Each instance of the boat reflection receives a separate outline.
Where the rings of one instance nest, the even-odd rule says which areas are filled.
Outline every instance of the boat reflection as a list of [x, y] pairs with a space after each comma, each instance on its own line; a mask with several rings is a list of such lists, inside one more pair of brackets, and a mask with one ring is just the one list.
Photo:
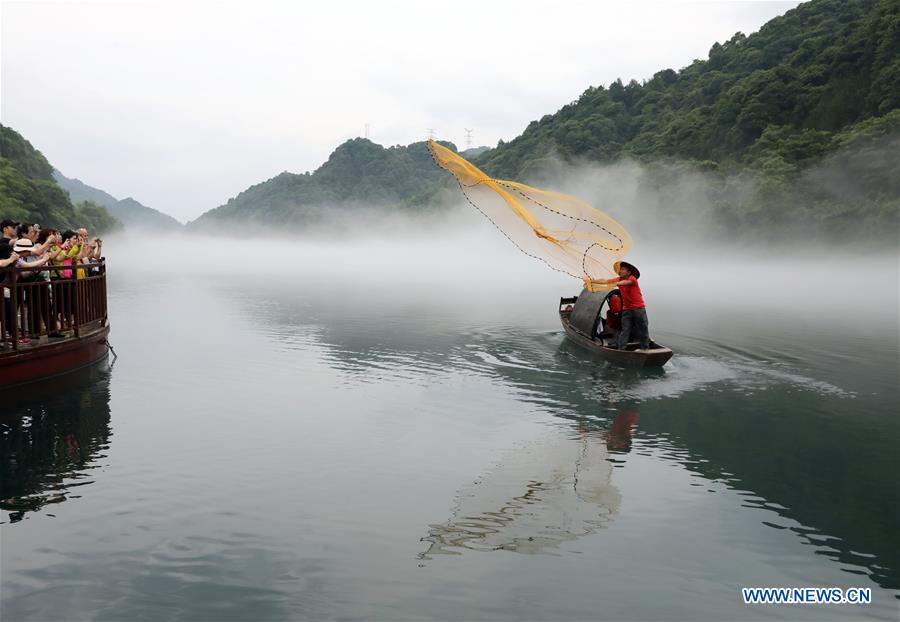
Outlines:
[[[642, 447], [742, 496], [745, 507], [760, 509], [759, 522], [775, 529], [789, 529], [803, 542], [851, 573], [862, 572], [883, 587], [900, 590], [900, 530], [896, 529], [900, 498], [897, 494], [896, 400], [835, 391], [817, 380], [814, 369], [808, 378], [761, 355], [730, 357], [720, 350], [681, 357], [668, 369], [631, 370], [612, 366], [564, 339], [561, 331], [544, 332], [507, 324], [468, 326], [465, 318], [413, 309], [380, 309], [386, 317], [356, 311], [364, 304], [299, 304], [274, 291], [266, 326], [279, 338], [279, 347], [314, 350], [346, 385], [393, 381], [429, 384], [437, 377], [476, 376], [498, 384], [518, 399], [554, 416], [566, 427], [594, 420], [598, 426], [624, 402], [639, 407]], [[529, 473], [502, 494], [487, 495], [496, 505], [475, 507], [476, 513], [497, 512], [528, 492]], [[466, 511], [458, 509], [434, 539], [433, 548], [457, 537], [475, 547], [480, 536], [453, 533], [454, 521]], [[259, 292], [247, 307], [248, 316], [259, 313]], [[543, 483], [556, 481], [544, 474], [532, 476]]]
[[70, 498], [77, 498], [82, 487], [93, 482], [91, 472], [105, 456], [110, 436], [109, 369], [105, 361], [91, 367], [49, 380], [22, 386], [12, 395], [4, 395], [3, 412], [0, 416], [0, 508], [4, 513], [2, 523], [15, 523], [51, 504], [60, 503]]
[[526, 554], [552, 553], [563, 544], [594, 533], [611, 522], [619, 509], [622, 495], [612, 482], [613, 465], [609, 454], [626, 452], [630, 449], [632, 430], [639, 417], [637, 411], [622, 411], [607, 430], [585, 423], [577, 426], [575, 436], [557, 434], [518, 447], [503, 458], [490, 472], [459, 492], [456, 506], [450, 519], [442, 524], [431, 525], [427, 536], [421, 541], [431, 543], [419, 558], [430, 559], [435, 555], [460, 554], [466, 550], [490, 551], [503, 550]]

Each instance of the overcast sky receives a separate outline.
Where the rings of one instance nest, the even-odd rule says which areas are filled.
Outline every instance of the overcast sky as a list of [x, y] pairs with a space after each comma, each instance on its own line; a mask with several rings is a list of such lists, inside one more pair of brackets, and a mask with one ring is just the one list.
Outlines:
[[650, 77], [662, 68], [680, 69], [738, 31], [749, 33], [799, 2], [492, 2], [340, 2], [270, 2], [259, 0], [239, 2], [13, 2], [2, 0], [0, 119], [30, 140], [62, 172], [120, 197], [130, 196], [183, 220], [193, 219], [250, 186], [284, 171], [301, 172], [317, 168], [340, 142], [363, 134], [368, 122], [371, 139], [387, 146], [425, 139], [429, 127], [438, 137], [465, 146], [464, 128], [474, 129], [474, 143], [492, 145], [517, 136], [527, 124], [577, 98], [588, 86]]

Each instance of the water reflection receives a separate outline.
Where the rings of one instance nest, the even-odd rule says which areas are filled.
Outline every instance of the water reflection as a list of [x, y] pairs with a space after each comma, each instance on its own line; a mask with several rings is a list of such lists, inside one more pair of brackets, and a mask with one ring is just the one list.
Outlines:
[[575, 437], [555, 435], [517, 447], [487, 474], [459, 492], [456, 506], [448, 522], [430, 526], [429, 534], [421, 540], [431, 543], [419, 558], [430, 559], [437, 554], [459, 554], [465, 550], [493, 551], [502, 550], [528, 554], [553, 553], [562, 544], [596, 532], [614, 519], [621, 502], [621, 494], [612, 482], [613, 465], [610, 459], [610, 453], [627, 453], [631, 446], [632, 430], [640, 416], [636, 411], [622, 411], [607, 430], [585, 422], [577, 426]]
[[[630, 375], [624, 370], [609, 370], [602, 382], [596, 377], [598, 366], [586, 365], [586, 354], [565, 344], [557, 352], [561, 358], [570, 360], [571, 379], [581, 390], [561, 391], [558, 382], [533, 376], [526, 380], [517, 372], [508, 376], [517, 384], [539, 385], [553, 396], [555, 416], [576, 421], [608, 401], [641, 396], [641, 438], [645, 449], [703, 476], [708, 482], [721, 484], [742, 494], [745, 507], [766, 510], [759, 520], [770, 528], [791, 530], [820, 555], [831, 558], [850, 574], [866, 574], [883, 588], [900, 589], [900, 532], [896, 524], [900, 516], [895, 475], [899, 471], [896, 448], [897, 426], [887, 403], [836, 391], [835, 387], [769, 366], [759, 370], [742, 363], [734, 366], [734, 373], [717, 373], [723, 365], [702, 359], [681, 361], [662, 376]], [[868, 414], [865, 421], [854, 420], [859, 411]], [[771, 512], [782, 519], [773, 521]]]
[[14, 523], [26, 518], [29, 512], [35, 512], [71, 498], [79, 498], [82, 487], [92, 483], [92, 472], [104, 458], [110, 437], [109, 370], [104, 361], [89, 368], [61, 376], [49, 381], [27, 385], [4, 397], [3, 413], [0, 417], [0, 509], [6, 513], [2, 522]]
[[[900, 500], [897, 495], [896, 474], [900, 471], [896, 449], [897, 423], [889, 402], [856, 395], [768, 364], [757, 368], [744, 363], [728, 364], [701, 357], [683, 357], [669, 370], [636, 372], [604, 365], [576, 345], [563, 342], [555, 352], [557, 365], [568, 370], [564, 383], [555, 375], [531, 373], [520, 368], [498, 367], [498, 371], [513, 385], [527, 390], [523, 399], [540, 401], [556, 416], [577, 424], [587, 417], [605, 418], [611, 404], [628, 399], [640, 404], [643, 448], [743, 495], [744, 507], [765, 510], [759, 521], [772, 529], [791, 530], [820, 555], [838, 562], [849, 574], [864, 574], [883, 587], [900, 590]], [[866, 412], [866, 420], [857, 420], [858, 412]], [[510, 341], [498, 348], [508, 349]]]
[[[281, 348], [312, 351], [346, 383], [409, 382], [426, 386], [456, 376], [476, 375], [491, 380], [507, 392], [570, 425], [608, 425], [625, 403], [640, 411], [641, 451], [683, 466], [709, 482], [740, 493], [748, 510], [761, 510], [759, 522], [774, 529], [785, 529], [850, 573], [863, 573], [885, 588], [900, 590], [900, 503], [895, 482], [900, 466], [897, 450], [896, 378], [889, 378], [897, 363], [886, 350], [848, 361], [842, 335], [803, 340], [801, 326], [792, 327], [792, 359], [786, 362], [778, 353], [722, 339], [666, 338], [681, 353], [663, 370], [628, 370], [609, 365], [565, 340], [560, 330], [546, 331], [503, 323], [470, 325], [471, 317], [437, 309], [379, 307], [380, 314], [349, 301], [334, 307], [307, 303], [296, 307], [280, 293], [270, 293], [276, 303], [268, 306], [267, 329]], [[572, 534], [584, 533], [615, 516], [614, 502], [588, 516], [569, 479], [557, 475], [556, 464], [575, 465], [573, 446], [563, 445], [525, 451], [521, 454], [546, 463], [542, 474], [513, 457], [497, 470], [484, 494], [476, 483], [460, 492], [459, 506], [445, 524], [431, 528], [429, 554], [456, 548], [552, 548]], [[583, 524], [567, 533], [550, 528], [547, 542], [526, 539], [535, 535], [526, 513], [561, 506], [561, 517], [572, 516]], [[592, 455], [612, 451], [607, 443], [586, 440], [580, 441]], [[247, 314], [256, 314], [265, 295], [257, 291]], [[607, 427], [606, 438], [615, 437], [614, 427]], [[827, 380], [840, 377], [841, 387]]]

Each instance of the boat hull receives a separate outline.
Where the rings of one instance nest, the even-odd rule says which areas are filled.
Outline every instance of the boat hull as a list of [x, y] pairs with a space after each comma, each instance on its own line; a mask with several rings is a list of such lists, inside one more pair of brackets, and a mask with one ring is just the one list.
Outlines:
[[83, 330], [82, 335], [76, 338], [71, 338], [39, 345], [24, 347], [18, 351], [0, 352], [0, 388], [5, 388], [58, 376], [90, 365], [106, 357], [108, 353], [107, 338], [109, 330], [109, 325], [99, 327], [89, 332]]
[[620, 350], [606, 347], [573, 328], [565, 315], [561, 313], [560, 320], [568, 338], [578, 344], [598, 354], [608, 361], [624, 366], [637, 368], [650, 367], [662, 367], [673, 355], [673, 350], [661, 346], [647, 350]]

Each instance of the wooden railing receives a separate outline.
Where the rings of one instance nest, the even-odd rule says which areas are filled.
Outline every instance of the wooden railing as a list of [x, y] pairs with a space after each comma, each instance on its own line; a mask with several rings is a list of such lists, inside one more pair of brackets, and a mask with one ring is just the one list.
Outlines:
[[0, 312], [0, 351], [18, 350], [50, 343], [51, 338], [80, 337], [83, 332], [92, 328], [105, 326], [107, 321], [106, 268], [104, 258], [91, 263], [74, 266], [61, 266], [45, 265], [35, 269], [9, 267], [0, 269], [0, 287], [3, 291], [2, 308]]

